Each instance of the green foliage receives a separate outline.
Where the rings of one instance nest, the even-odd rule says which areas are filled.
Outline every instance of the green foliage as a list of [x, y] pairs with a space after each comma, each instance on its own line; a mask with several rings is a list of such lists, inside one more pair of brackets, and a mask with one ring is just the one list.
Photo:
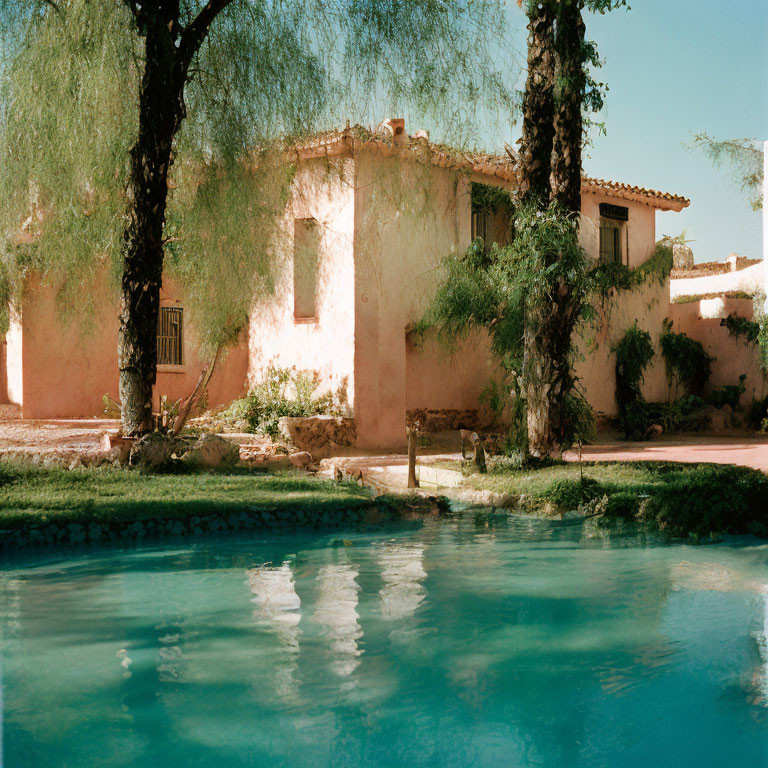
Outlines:
[[[501, 377], [491, 384], [485, 394], [485, 401], [499, 413], [507, 408], [512, 421], [511, 443], [519, 448], [527, 443], [527, 421], [523, 382], [524, 332], [526, 326], [534, 332], [551, 306], [552, 296], [558, 294], [563, 286], [570, 286], [576, 320], [593, 321], [594, 315], [589, 299], [592, 284], [588, 257], [579, 244], [576, 218], [568, 214], [556, 203], [552, 203], [544, 212], [527, 205], [515, 209], [513, 227], [516, 236], [510, 245], [500, 246], [494, 242], [486, 253], [482, 242], [475, 240], [464, 254], [446, 256], [442, 262], [444, 276], [424, 316], [414, 330], [418, 334], [435, 333], [438, 340], [450, 349], [476, 329], [485, 328], [490, 336], [492, 353], [500, 365]], [[592, 414], [569, 371], [563, 410], [561, 442], [564, 449], [578, 440], [587, 441], [594, 431]], [[565, 346], [569, 348], [573, 326], [558, 329], [559, 333], [568, 338]]]
[[553, 504], [565, 512], [588, 504], [599, 523], [609, 524], [616, 520], [633, 521], [648, 528], [674, 536], [699, 540], [725, 533], [768, 535], [768, 477], [756, 470], [738, 466], [643, 461], [639, 462], [586, 462], [581, 467], [570, 461], [535, 468], [527, 467], [494, 470], [485, 475], [473, 474], [468, 483], [472, 488], [509, 494], [519, 497], [522, 508], [535, 512], [545, 504]]
[[26, 462], [0, 462], [0, 527], [13, 528], [44, 524], [48, 521], [79, 523], [113, 523], [117, 521], [183, 519], [197, 515], [238, 513], [257, 509], [267, 511], [283, 510], [292, 515], [302, 512], [319, 516], [324, 512], [355, 509], [362, 510], [371, 506], [370, 494], [356, 484], [325, 481], [294, 473], [275, 475], [244, 469], [227, 468], [210, 471], [172, 474], [149, 474], [108, 467], [73, 470], [34, 467]]
[[734, 181], [738, 184], [741, 191], [748, 194], [750, 204], [754, 211], [762, 208], [763, 169], [763, 152], [759, 142], [754, 139], [737, 139], [717, 140], [704, 133], [694, 134], [691, 147], [697, 149], [701, 149], [717, 169], [724, 164], [728, 166]]
[[666, 320], [659, 340], [661, 349], [665, 362], [670, 383], [676, 379], [689, 394], [699, 394], [711, 376], [711, 365], [715, 358], [709, 355], [704, 349], [701, 343], [688, 337], [685, 333], [676, 333], [672, 331], [672, 321]]
[[[184, 94], [186, 115], [175, 145], [165, 232], [168, 274], [177, 279], [182, 300], [192, 309], [200, 341], [209, 351], [232, 341], [243, 327], [253, 300], [271, 289], [281, 250], [275, 225], [292, 176], [278, 150], [293, 140], [348, 118], [368, 121], [375, 115], [407, 113], [412, 121], [430, 120], [432, 129], [459, 144], [477, 130], [473, 120], [506, 124], [512, 114], [513, 73], [497, 65], [494, 53], [505, 35], [504, 3], [467, 3], [462, 0], [418, 3], [294, 0], [263, 3], [234, 0], [212, 22], [206, 39], [192, 63]], [[88, 309], [93, 284], [108, 275], [116, 298], [126, 212], [129, 152], [138, 132], [138, 93], [143, 70], [144, 42], [126, 2], [19, 0], [0, 3], [3, 60], [0, 66], [0, 92], [5, 107], [0, 115], [0, 330], [7, 325], [7, 297], [17, 301], [26, 275], [33, 269], [58, 290], [61, 315], [81, 314]], [[203, 4], [197, 0], [180, 0], [180, 28], [187, 29]]]
[[493, 213], [500, 210], [506, 213], [511, 217], [514, 213], [514, 205], [509, 191], [503, 187], [478, 183], [471, 183], [471, 205], [473, 211], [481, 211], [489, 213]]
[[[706, 423], [706, 416], [703, 411], [705, 401], [694, 395], [686, 395], [672, 402], [647, 402], [642, 395], [641, 386], [645, 370], [655, 355], [651, 337], [648, 332], [638, 329], [636, 321], [613, 350], [616, 356], [616, 394], [619, 411], [619, 424], [626, 438], [634, 440], [643, 440], [653, 425], [660, 425], [665, 433], [700, 430]], [[731, 396], [729, 389], [727, 396], [724, 392], [722, 397]]]
[[746, 422], [750, 428], [761, 431], [763, 433], [768, 433], [768, 396], [760, 399], [755, 399], [747, 409]]
[[673, 257], [672, 248], [667, 244], [661, 241], [656, 246], [653, 255], [642, 264], [635, 268], [631, 268], [624, 264], [616, 262], [598, 263], [594, 268], [591, 275], [593, 293], [604, 301], [615, 291], [631, 291], [646, 285], [656, 283], [662, 286], [670, 274], [673, 266]]
[[757, 321], [752, 320], [735, 315], [730, 314], [725, 318], [721, 319], [720, 325], [727, 328], [731, 336], [738, 337], [743, 336], [746, 341], [756, 343], [759, 337], [760, 327]]
[[734, 385], [725, 385], [721, 388], [712, 391], [708, 399], [711, 404], [718, 408], [728, 404], [734, 411], [739, 407], [740, 397], [745, 391], [745, 387], [746, 373], [739, 376], [738, 384]]
[[687, 237], [688, 228], [684, 228], [681, 233], [676, 236], [672, 236], [666, 234], [662, 236], [662, 242], [666, 242], [670, 245], [677, 245], [686, 246], [690, 243], [696, 241]]
[[278, 422], [281, 417], [305, 417], [317, 415], [343, 415], [347, 408], [346, 386], [341, 386], [336, 391], [317, 395], [318, 381], [317, 375], [306, 371], [298, 371], [294, 368], [281, 368], [270, 364], [264, 373], [262, 379], [253, 386], [244, 398], [234, 401], [222, 416], [225, 420], [246, 421], [252, 431], [278, 437]]
[[556, 506], [566, 510], [575, 510], [580, 506], [602, 496], [604, 492], [602, 485], [592, 478], [585, 477], [577, 480], [569, 479], [555, 480], [544, 490], [542, 497]]
[[616, 357], [616, 397], [618, 406], [620, 427], [628, 438], [642, 439], [648, 427], [646, 415], [643, 408], [645, 404], [641, 389], [645, 371], [655, 354], [650, 334], [646, 331], [639, 329], [636, 320], [613, 350]]

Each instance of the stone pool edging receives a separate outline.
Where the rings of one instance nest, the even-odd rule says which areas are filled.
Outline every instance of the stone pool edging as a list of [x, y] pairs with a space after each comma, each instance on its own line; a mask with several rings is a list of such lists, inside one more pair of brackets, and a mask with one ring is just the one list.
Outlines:
[[372, 499], [370, 503], [351, 507], [340, 506], [321, 510], [247, 508], [240, 511], [164, 518], [149, 518], [138, 520], [87, 521], [51, 520], [15, 528], [0, 529], [0, 552], [37, 546], [71, 545], [93, 543], [127, 542], [175, 536], [193, 536], [251, 531], [285, 532], [297, 530], [314, 530], [362, 527], [443, 515], [448, 509], [447, 501], [440, 497], [420, 497]]

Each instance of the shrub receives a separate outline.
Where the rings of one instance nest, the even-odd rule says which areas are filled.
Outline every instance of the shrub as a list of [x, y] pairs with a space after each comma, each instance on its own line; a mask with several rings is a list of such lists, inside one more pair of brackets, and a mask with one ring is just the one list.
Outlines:
[[704, 349], [701, 343], [689, 337], [684, 333], [676, 333], [672, 331], [672, 321], [665, 320], [660, 338], [660, 343], [662, 354], [665, 360], [668, 378], [671, 382], [676, 378], [685, 389], [686, 393], [698, 395], [710, 378], [711, 372], [711, 365], [715, 358], [709, 355]]
[[654, 356], [653, 344], [649, 332], [638, 329], [636, 321], [625, 333], [621, 340], [613, 349], [616, 356], [615, 374], [616, 378], [616, 395], [619, 412], [620, 426], [626, 437], [633, 439], [642, 439], [648, 426], [648, 420], [645, 411], [645, 403], [641, 389], [645, 370]]
[[317, 397], [316, 393], [319, 383], [317, 374], [292, 368], [283, 368], [270, 364], [264, 373], [263, 378], [252, 387], [244, 398], [234, 401], [222, 415], [227, 420], [246, 421], [252, 431], [267, 434], [273, 437], [278, 436], [278, 422], [281, 417], [306, 417], [316, 415], [343, 415], [347, 407], [346, 385], [342, 385], [334, 392], [327, 392]]
[[584, 504], [600, 497], [605, 493], [603, 486], [597, 481], [587, 476], [579, 480], [566, 479], [553, 481], [542, 494], [545, 499], [558, 507], [568, 510], [573, 510]]
[[720, 408], [727, 404], [734, 410], [738, 409], [741, 394], [745, 392], [745, 387], [746, 373], [739, 376], [739, 383], [735, 385], [726, 385], [719, 389], [713, 390], [709, 397], [709, 402], [716, 407]]

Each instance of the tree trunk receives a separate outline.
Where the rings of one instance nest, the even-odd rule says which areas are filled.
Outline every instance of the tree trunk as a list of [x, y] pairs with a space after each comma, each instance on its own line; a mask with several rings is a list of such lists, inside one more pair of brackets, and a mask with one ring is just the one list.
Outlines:
[[186, 424], [193, 409], [204, 393], [215, 369], [221, 352], [221, 347], [217, 347], [212, 359], [204, 369], [193, 392], [185, 399], [181, 403], [178, 415], [175, 420], [171, 432], [176, 435], [180, 433]]
[[118, 343], [122, 431], [125, 436], [140, 435], [152, 430], [152, 392], [156, 377], [158, 313], [163, 263], [163, 237], [168, 190], [168, 173], [173, 160], [173, 142], [185, 116], [184, 89], [190, 64], [207, 34], [210, 24], [233, 0], [208, 0], [191, 23], [180, 26], [180, 0], [154, 0], [147, 2], [124, 0], [134, 17], [138, 33], [144, 38], [145, 65], [139, 92], [139, 127], [137, 139], [130, 152], [129, 207], [123, 247], [122, 297]]
[[152, 430], [152, 392], [156, 377], [158, 313], [163, 263], [163, 235], [168, 189], [168, 173], [172, 161], [173, 141], [184, 115], [183, 94], [184, 75], [177, 64], [174, 36], [168, 19], [159, 12], [147, 19], [145, 41], [146, 61], [139, 94], [139, 133], [130, 155], [129, 208], [123, 248], [122, 296], [118, 346], [122, 431], [125, 436], [140, 435]]
[[555, 74], [554, 27], [557, 3], [552, 0], [544, 0], [538, 3], [531, 2], [528, 7], [529, 29], [527, 65], [528, 71], [523, 99], [523, 121], [520, 157], [521, 175], [519, 193], [523, 200], [546, 206], [550, 196], [550, 175], [554, 126], [553, 122]]
[[[555, 57], [554, 26], [558, 4], [550, 0], [537, 3], [530, 1], [527, 7], [528, 17], [528, 71], [523, 102], [523, 123], [520, 159], [521, 170], [520, 191], [522, 202], [544, 209], [548, 204], [550, 197], [550, 182], [554, 128]], [[533, 456], [545, 456], [553, 452], [553, 430], [551, 400], [554, 371], [548, 338], [550, 307], [541, 307], [526, 316], [524, 335], [524, 388], [527, 404], [528, 450]]]
[[560, 202], [565, 209], [578, 215], [581, 209], [581, 181], [583, 134], [582, 110], [586, 87], [584, 43], [585, 39], [585, 25], [582, 15], [584, 0], [561, 0], [558, 12], [555, 44], [558, 75], [555, 96], [554, 135], [552, 157], [552, 197]]
[[[530, 2], [528, 6], [529, 28], [528, 75], [524, 101], [523, 144], [521, 154], [523, 200], [543, 208], [556, 199], [566, 212], [578, 216], [581, 206], [582, 108], [586, 86], [583, 9], [584, 0], [559, 0], [559, 2]], [[565, 404], [574, 382], [571, 366], [571, 339], [580, 310], [570, 284], [550, 285], [550, 301], [528, 311], [524, 334], [525, 356], [524, 364], [529, 452], [535, 456], [544, 457], [558, 454], [565, 429]]]

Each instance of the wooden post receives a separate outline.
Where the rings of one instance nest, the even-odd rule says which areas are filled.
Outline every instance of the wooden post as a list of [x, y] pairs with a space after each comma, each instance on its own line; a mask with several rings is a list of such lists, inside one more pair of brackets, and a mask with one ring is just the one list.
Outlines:
[[479, 473], [486, 473], [487, 469], [486, 466], [485, 453], [482, 442], [482, 439], [476, 436], [477, 438], [474, 442], [474, 462]]
[[419, 484], [417, 479], [415, 470], [416, 462], [416, 447], [417, 429], [413, 427], [406, 427], [406, 429], [408, 440], [408, 475], [407, 488], [418, 488]]

